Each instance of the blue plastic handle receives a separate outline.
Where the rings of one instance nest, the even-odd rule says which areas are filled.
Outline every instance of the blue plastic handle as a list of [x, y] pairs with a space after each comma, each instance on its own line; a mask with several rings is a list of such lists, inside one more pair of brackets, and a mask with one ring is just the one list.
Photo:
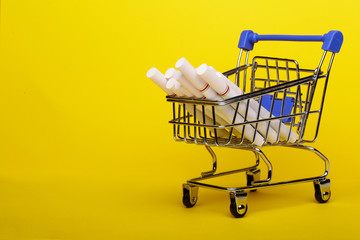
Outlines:
[[250, 30], [246, 30], [241, 33], [239, 42], [238, 47], [248, 50], [253, 50], [254, 44], [260, 41], [296, 41], [319, 42], [323, 42], [322, 49], [328, 51], [335, 52], [333, 53], [338, 53], [342, 45], [343, 39], [343, 34], [339, 31], [333, 31], [335, 30], [330, 31], [326, 34], [322, 35], [259, 35]]

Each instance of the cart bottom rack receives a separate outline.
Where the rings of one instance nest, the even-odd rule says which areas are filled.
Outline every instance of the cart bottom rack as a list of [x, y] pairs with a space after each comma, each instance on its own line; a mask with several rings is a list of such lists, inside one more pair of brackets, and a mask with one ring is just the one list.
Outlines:
[[[319, 176], [280, 182], [270, 182], [272, 175], [272, 167], [271, 163], [266, 156], [263, 151], [256, 147], [242, 148], [242, 149], [251, 151], [255, 153], [256, 161], [255, 165], [240, 169], [217, 173], [217, 158], [211, 147], [205, 146], [212, 157], [213, 166], [211, 171], [203, 172], [200, 177], [189, 180], [183, 185], [183, 203], [186, 207], [190, 208], [194, 206], [198, 199], [198, 191], [199, 187], [207, 188], [225, 191], [229, 192], [230, 198], [230, 211], [233, 216], [238, 218], [244, 216], [247, 212], [248, 207], [247, 202], [247, 191], [255, 191], [262, 188], [287, 184], [305, 182], [313, 182], [315, 191], [315, 199], [320, 203], [324, 203], [328, 201], [331, 195], [330, 184], [330, 179], [326, 178], [329, 171], [329, 161], [322, 153], [315, 149], [315, 148], [303, 145], [285, 145], [288, 147], [303, 149], [311, 152], [317, 155], [324, 162], [325, 168], [324, 173]], [[246, 173], [246, 186], [226, 187], [205, 183], [204, 180], [237, 173]], [[262, 180], [260, 177], [260, 167], [259, 169], [260, 159], [267, 165], [267, 178]]]

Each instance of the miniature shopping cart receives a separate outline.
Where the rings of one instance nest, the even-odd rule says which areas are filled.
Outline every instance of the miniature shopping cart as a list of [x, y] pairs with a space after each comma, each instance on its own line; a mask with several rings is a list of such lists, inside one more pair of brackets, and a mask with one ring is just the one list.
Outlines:
[[[249, 30], [241, 33], [239, 44], [240, 52], [236, 68], [223, 73], [227, 77], [232, 79], [246, 94], [219, 101], [183, 98], [168, 96], [166, 100], [173, 103], [173, 116], [170, 122], [173, 126], [173, 136], [176, 141], [204, 145], [212, 157], [212, 171], [202, 172], [201, 176], [187, 181], [183, 186], [183, 202], [186, 207], [192, 207], [196, 204], [198, 197], [198, 188], [203, 187], [230, 192], [230, 211], [234, 217], [243, 217], [247, 211], [247, 192], [271, 186], [303, 182], [314, 182], [315, 197], [318, 202], [323, 203], [327, 202], [331, 197], [330, 181], [327, 177], [329, 172], [329, 161], [322, 153], [312, 147], [304, 145], [313, 142], [317, 139], [329, 76], [335, 53], [339, 52], [344, 38], [340, 31], [331, 31], [321, 36], [305, 35], [259, 35]], [[271, 182], [273, 170], [272, 164], [261, 149], [269, 146], [281, 146], [306, 150], [316, 154], [325, 163], [325, 172], [320, 176], [275, 182]], [[298, 41], [323, 42], [322, 48], [324, 51], [316, 68], [312, 69], [301, 68], [296, 60], [281, 58], [256, 56], [249, 62], [249, 53], [258, 41], [272, 41]], [[217, 159], [212, 146], [249, 150], [255, 153], [255, 163], [249, 167], [217, 173]], [[268, 132], [262, 135], [266, 142], [260, 147], [254, 144], [256, 131], [253, 138], [244, 138], [245, 127], [250, 125], [257, 131], [259, 124], [267, 123], [269, 130], [272, 122], [277, 122], [280, 130], [280, 124], [285, 124], [297, 137], [295, 141], [290, 142], [290, 131], [288, 137], [281, 136], [278, 130], [276, 141], [268, 142]], [[245, 173], [246, 177], [244, 186], [225, 187], [208, 183], [204, 180], [236, 173]], [[247, 113], [251, 101], [257, 101], [259, 108], [264, 107], [270, 112], [269, 117], [261, 117], [259, 113], [256, 119], [249, 120], [246, 113], [242, 122], [236, 121], [236, 114], [240, 105], [245, 106]], [[219, 124], [217, 111], [224, 106], [230, 106], [235, 109], [232, 124]], [[267, 170], [264, 177], [260, 177], [260, 166], [266, 166]], [[242, 135], [234, 135], [234, 128], [243, 128]], [[205, 115], [211, 113], [211, 122]], [[193, 109], [189, 112], [189, 106]]]

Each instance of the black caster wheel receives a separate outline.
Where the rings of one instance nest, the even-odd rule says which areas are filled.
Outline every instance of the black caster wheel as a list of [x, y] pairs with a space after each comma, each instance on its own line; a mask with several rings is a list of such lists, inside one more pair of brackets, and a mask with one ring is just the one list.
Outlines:
[[231, 214], [236, 218], [240, 218], [244, 217], [247, 212], [248, 206], [247, 208], [247, 204], [243, 205], [241, 205], [237, 206], [235, 199], [233, 200], [231, 200], [230, 209]]
[[183, 203], [187, 208], [191, 208], [192, 207], [196, 204], [197, 200], [197, 197], [198, 187], [191, 187], [187, 184], [184, 184], [183, 187], [183, 200], [182, 198]]
[[[254, 169], [256, 170], [252, 170], [248, 172], [247, 171], [246, 177], [247, 175], [247, 186], [252, 186], [254, 183], [254, 181], [259, 181], [260, 179], [260, 169]], [[253, 192], [257, 191], [257, 189], [252, 189], [249, 191]]]
[[315, 195], [315, 199], [320, 203], [324, 203], [328, 202], [331, 196], [330, 184], [330, 180], [328, 179], [325, 179], [321, 180], [315, 180], [314, 183]]
[[247, 212], [248, 208], [246, 201], [247, 195], [247, 193], [246, 192], [242, 192], [240, 193], [230, 193], [230, 211], [232, 215], [236, 218], [240, 218], [244, 217]]

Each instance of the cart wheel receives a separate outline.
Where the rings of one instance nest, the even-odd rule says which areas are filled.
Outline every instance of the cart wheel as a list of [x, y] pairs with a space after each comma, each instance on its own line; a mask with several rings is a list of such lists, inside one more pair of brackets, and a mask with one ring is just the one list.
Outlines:
[[183, 184], [183, 203], [187, 208], [191, 208], [192, 207], [196, 204], [197, 200], [198, 191], [198, 187], [192, 187], [188, 184]]
[[[254, 183], [254, 181], [259, 181], [260, 179], [260, 169], [255, 169], [253, 170], [247, 171], [246, 176], [247, 174], [247, 186], [252, 186]], [[258, 190], [256, 189], [253, 189], [249, 191], [254, 192]]]
[[231, 200], [230, 207], [230, 211], [232, 215], [236, 218], [240, 218], [244, 217], [247, 212], [248, 208], [246, 201], [247, 195], [247, 193], [245, 192], [235, 193], [231, 192], [230, 195], [230, 202]]
[[315, 195], [315, 199], [320, 203], [325, 203], [329, 200], [331, 196], [330, 183], [330, 179], [323, 179], [321, 180], [316, 180], [314, 181]]

